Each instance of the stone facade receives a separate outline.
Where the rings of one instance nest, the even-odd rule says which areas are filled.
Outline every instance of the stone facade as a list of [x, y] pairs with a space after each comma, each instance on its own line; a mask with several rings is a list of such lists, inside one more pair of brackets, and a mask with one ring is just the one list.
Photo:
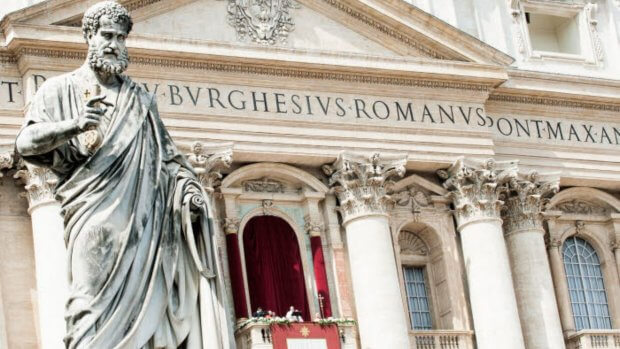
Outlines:
[[[530, 349], [617, 348], [620, 342], [620, 128], [617, 118], [620, 112], [620, 5], [617, 0], [560, 2], [543, 0], [283, 0], [249, 6], [240, 0], [122, 0], [136, 22], [128, 42], [131, 64], [127, 73], [157, 97], [159, 110], [172, 137], [193, 166], [210, 197], [219, 257], [225, 263], [231, 250], [240, 255], [240, 269], [222, 271], [229, 286], [234, 279], [242, 283], [248, 313], [253, 312], [245, 271], [243, 232], [251, 218], [263, 214], [281, 217], [292, 227], [299, 243], [310, 312], [320, 311], [310, 240], [321, 241], [333, 317], [355, 319], [357, 325], [342, 327], [343, 348], [523, 348]], [[54, 174], [39, 168], [25, 167], [12, 151], [31, 97], [46, 79], [76, 69], [86, 56], [79, 20], [92, 1], [49, 0], [16, 2], [0, 23], [0, 328], [0, 348], [62, 348], [65, 283], [64, 239], [60, 209], [53, 196]], [[598, 254], [612, 327], [593, 331], [576, 326], [563, 256], [566, 240], [575, 237], [588, 242]], [[409, 313], [406, 268], [423, 268], [432, 329], [417, 330]], [[239, 349], [268, 344], [258, 328], [237, 332]], [[233, 292], [230, 286], [224, 294], [233, 305]]]

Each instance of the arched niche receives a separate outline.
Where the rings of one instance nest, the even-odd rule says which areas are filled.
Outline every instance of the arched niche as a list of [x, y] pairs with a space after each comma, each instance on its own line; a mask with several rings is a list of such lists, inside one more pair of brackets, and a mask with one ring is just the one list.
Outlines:
[[[241, 167], [229, 174], [222, 182], [221, 191], [224, 202], [224, 216], [228, 229], [227, 233], [239, 233], [237, 241], [242, 259], [241, 263], [248, 307], [250, 303], [245, 256], [246, 255], [243, 236], [245, 228], [249, 221], [256, 216], [274, 216], [284, 220], [290, 225], [297, 238], [302, 263], [310, 314], [315, 314], [319, 308], [311, 250], [310, 237], [310, 232], [323, 234], [325, 228], [323, 202], [328, 191], [327, 186], [310, 174], [302, 170], [289, 165], [274, 163], [258, 163]], [[330, 286], [330, 298], [335, 300], [332, 274], [327, 274]]]

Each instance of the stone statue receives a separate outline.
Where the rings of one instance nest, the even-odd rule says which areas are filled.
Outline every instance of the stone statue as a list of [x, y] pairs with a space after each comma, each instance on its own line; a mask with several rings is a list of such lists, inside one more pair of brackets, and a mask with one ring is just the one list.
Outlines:
[[67, 333], [65, 339], [66, 348], [110, 349], [115, 348], [234, 348], [223, 310], [221, 287], [216, 276], [218, 268], [205, 194], [192, 168], [175, 146], [160, 118], [154, 97], [122, 73], [129, 65], [125, 40], [132, 27], [132, 20], [127, 10], [116, 2], [105, 1], [88, 8], [83, 19], [83, 33], [88, 45], [88, 59], [78, 70], [47, 80], [37, 92], [27, 112], [25, 124], [16, 140], [16, 149], [28, 163], [49, 168], [60, 178], [54, 193], [62, 206], [68, 257], [69, 297], [66, 307]]

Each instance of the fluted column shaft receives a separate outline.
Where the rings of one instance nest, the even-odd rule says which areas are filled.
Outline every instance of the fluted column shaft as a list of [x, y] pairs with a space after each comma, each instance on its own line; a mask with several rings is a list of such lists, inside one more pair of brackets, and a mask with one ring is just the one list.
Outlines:
[[450, 196], [454, 204], [459, 233], [460, 233], [469, 289], [470, 301], [474, 323], [476, 340], [478, 349], [525, 349], [518, 312], [508, 255], [504, 239], [500, 214], [500, 209], [503, 203], [499, 200], [500, 188], [516, 174], [516, 165], [512, 163], [496, 163], [489, 161], [484, 164], [466, 165], [463, 160], [459, 160], [446, 171], [440, 171], [439, 175], [445, 180], [444, 187], [450, 191]]
[[65, 305], [68, 295], [68, 276], [66, 248], [64, 241], [64, 226], [60, 211], [60, 205], [53, 197], [53, 191], [56, 184], [56, 178], [48, 169], [40, 168], [33, 168], [18, 171], [15, 176], [22, 179], [26, 187], [33, 230], [33, 239], [36, 271], [38, 322], [40, 337], [40, 344], [42, 349], [48, 348], [52, 349], [64, 347], [63, 339], [65, 335]]
[[368, 159], [352, 155], [342, 154], [334, 165], [325, 167], [325, 172], [331, 176], [330, 182], [339, 200], [339, 210], [342, 216], [345, 229], [355, 304], [362, 348], [409, 348], [407, 324], [399, 286], [399, 282], [390, 230], [386, 213], [386, 206], [389, 200], [384, 187], [390, 177], [404, 175], [405, 158], [382, 160], [376, 155]]
[[519, 312], [525, 342], [527, 349], [560, 349], [565, 347], [552, 277], [545, 247], [541, 210], [545, 200], [557, 192], [559, 183], [557, 179], [542, 181], [533, 174], [528, 176], [511, 181], [506, 191], [506, 208], [504, 212], [504, 228], [508, 250], [511, 262]]

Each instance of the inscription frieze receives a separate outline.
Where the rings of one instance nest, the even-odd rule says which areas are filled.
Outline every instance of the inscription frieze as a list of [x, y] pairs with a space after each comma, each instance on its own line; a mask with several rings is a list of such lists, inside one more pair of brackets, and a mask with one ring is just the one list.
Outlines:
[[[352, 124], [447, 130], [490, 131], [497, 140], [544, 144], [611, 148], [620, 146], [620, 124], [566, 119], [563, 115], [543, 117], [515, 115], [488, 114], [483, 105], [477, 104], [410, 98], [397, 98], [339, 93], [314, 92], [299, 90], [176, 81], [143, 79], [138, 81], [144, 89], [156, 95], [160, 110], [164, 113], [227, 116], [241, 118], [252, 118], [346, 124]], [[22, 110], [24, 106], [22, 79], [0, 77], [0, 109]], [[36, 73], [29, 77], [31, 87], [39, 88], [49, 73]]]

